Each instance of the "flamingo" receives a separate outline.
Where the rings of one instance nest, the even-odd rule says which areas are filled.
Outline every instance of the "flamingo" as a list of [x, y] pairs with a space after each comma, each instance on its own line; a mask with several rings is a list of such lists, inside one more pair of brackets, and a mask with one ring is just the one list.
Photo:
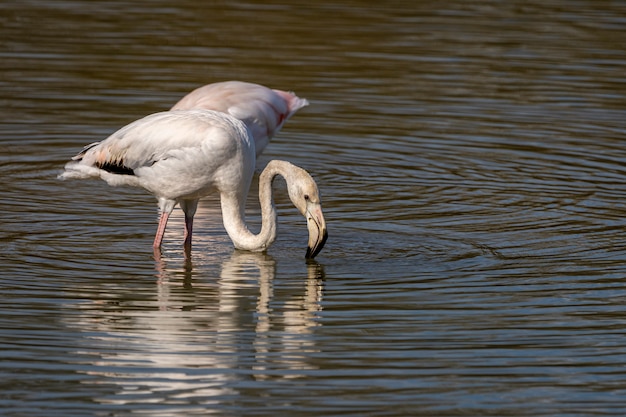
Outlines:
[[272, 183], [277, 174], [285, 178], [290, 199], [307, 221], [309, 236], [306, 258], [314, 258], [322, 249], [328, 236], [317, 185], [308, 172], [286, 161], [271, 160], [259, 176], [259, 198], [261, 205], [262, 224], [260, 232], [254, 235], [245, 224], [245, 203], [255, 169], [255, 143], [244, 123], [234, 117], [222, 112], [196, 109], [171, 111], [156, 113], [135, 121], [119, 130], [103, 141], [88, 145], [65, 166], [65, 171], [58, 176], [62, 179], [100, 178], [113, 186], [129, 185], [143, 188], [157, 196], [160, 218], [153, 245], [155, 253], [161, 246], [168, 219], [176, 204], [180, 204], [185, 216], [184, 248], [190, 251], [194, 216], [200, 198], [219, 191], [224, 226], [235, 248], [251, 251], [264, 251], [274, 242], [277, 231], [277, 216], [272, 196]]
[[287, 120], [303, 107], [309, 104], [307, 100], [297, 97], [294, 93], [268, 88], [259, 84], [237, 81], [224, 81], [210, 84], [197, 88], [185, 96], [173, 106], [171, 110], [179, 110], [202, 109], [218, 111], [229, 114], [243, 121], [250, 131], [255, 142], [257, 157], [261, 154], [273, 136], [277, 134]]

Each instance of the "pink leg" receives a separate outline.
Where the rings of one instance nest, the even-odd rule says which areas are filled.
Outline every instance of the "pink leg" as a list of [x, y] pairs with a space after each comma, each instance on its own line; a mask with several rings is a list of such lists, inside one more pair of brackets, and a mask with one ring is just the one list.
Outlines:
[[169, 217], [169, 213], [167, 212], [161, 212], [160, 218], [158, 226], [153, 245], [153, 249], [154, 247], [156, 249], [161, 247], [162, 242], [164, 235], [167, 223]]

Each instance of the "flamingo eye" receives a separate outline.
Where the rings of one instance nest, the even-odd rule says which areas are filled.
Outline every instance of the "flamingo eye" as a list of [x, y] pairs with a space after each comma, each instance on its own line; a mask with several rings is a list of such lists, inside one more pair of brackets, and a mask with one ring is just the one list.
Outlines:
[[308, 201], [310, 198], [308, 194], [305, 194], [304, 197], [304, 199]]

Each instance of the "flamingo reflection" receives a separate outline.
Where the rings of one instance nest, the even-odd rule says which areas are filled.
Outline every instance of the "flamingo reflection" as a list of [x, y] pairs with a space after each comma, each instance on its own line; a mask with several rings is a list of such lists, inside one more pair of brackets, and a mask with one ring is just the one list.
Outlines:
[[117, 403], [136, 402], [143, 394], [154, 401], [155, 395], [164, 403], [179, 401], [182, 397], [191, 398], [198, 404], [204, 401], [215, 403], [220, 397], [237, 395], [237, 381], [242, 379], [295, 378], [306, 375], [307, 370], [315, 369], [309, 358], [317, 349], [313, 332], [319, 324], [318, 315], [322, 308], [323, 288], [323, 268], [313, 260], [300, 275], [296, 274], [276, 283], [277, 262], [270, 254], [234, 251], [219, 264], [212, 264], [210, 258], [167, 258], [167, 252], [156, 263], [157, 283], [152, 285], [152, 294], [116, 291], [116, 300], [101, 301], [85, 307], [85, 314], [71, 320], [71, 325], [79, 328], [85, 340], [85, 349], [79, 354], [91, 356], [86, 372], [95, 377], [98, 384], [116, 384], [118, 390], [100, 401]]

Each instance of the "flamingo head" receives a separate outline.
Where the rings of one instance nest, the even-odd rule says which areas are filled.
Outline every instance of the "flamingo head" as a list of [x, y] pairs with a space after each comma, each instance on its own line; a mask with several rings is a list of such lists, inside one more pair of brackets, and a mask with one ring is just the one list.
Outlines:
[[287, 181], [288, 191], [289, 196], [292, 202], [302, 215], [306, 218], [309, 235], [308, 246], [306, 254], [306, 259], [312, 259], [321, 251], [325, 244], [328, 236], [325, 220], [322, 211], [320, 194], [316, 183], [309, 173], [303, 169], [292, 165], [292, 171], [290, 177]]

